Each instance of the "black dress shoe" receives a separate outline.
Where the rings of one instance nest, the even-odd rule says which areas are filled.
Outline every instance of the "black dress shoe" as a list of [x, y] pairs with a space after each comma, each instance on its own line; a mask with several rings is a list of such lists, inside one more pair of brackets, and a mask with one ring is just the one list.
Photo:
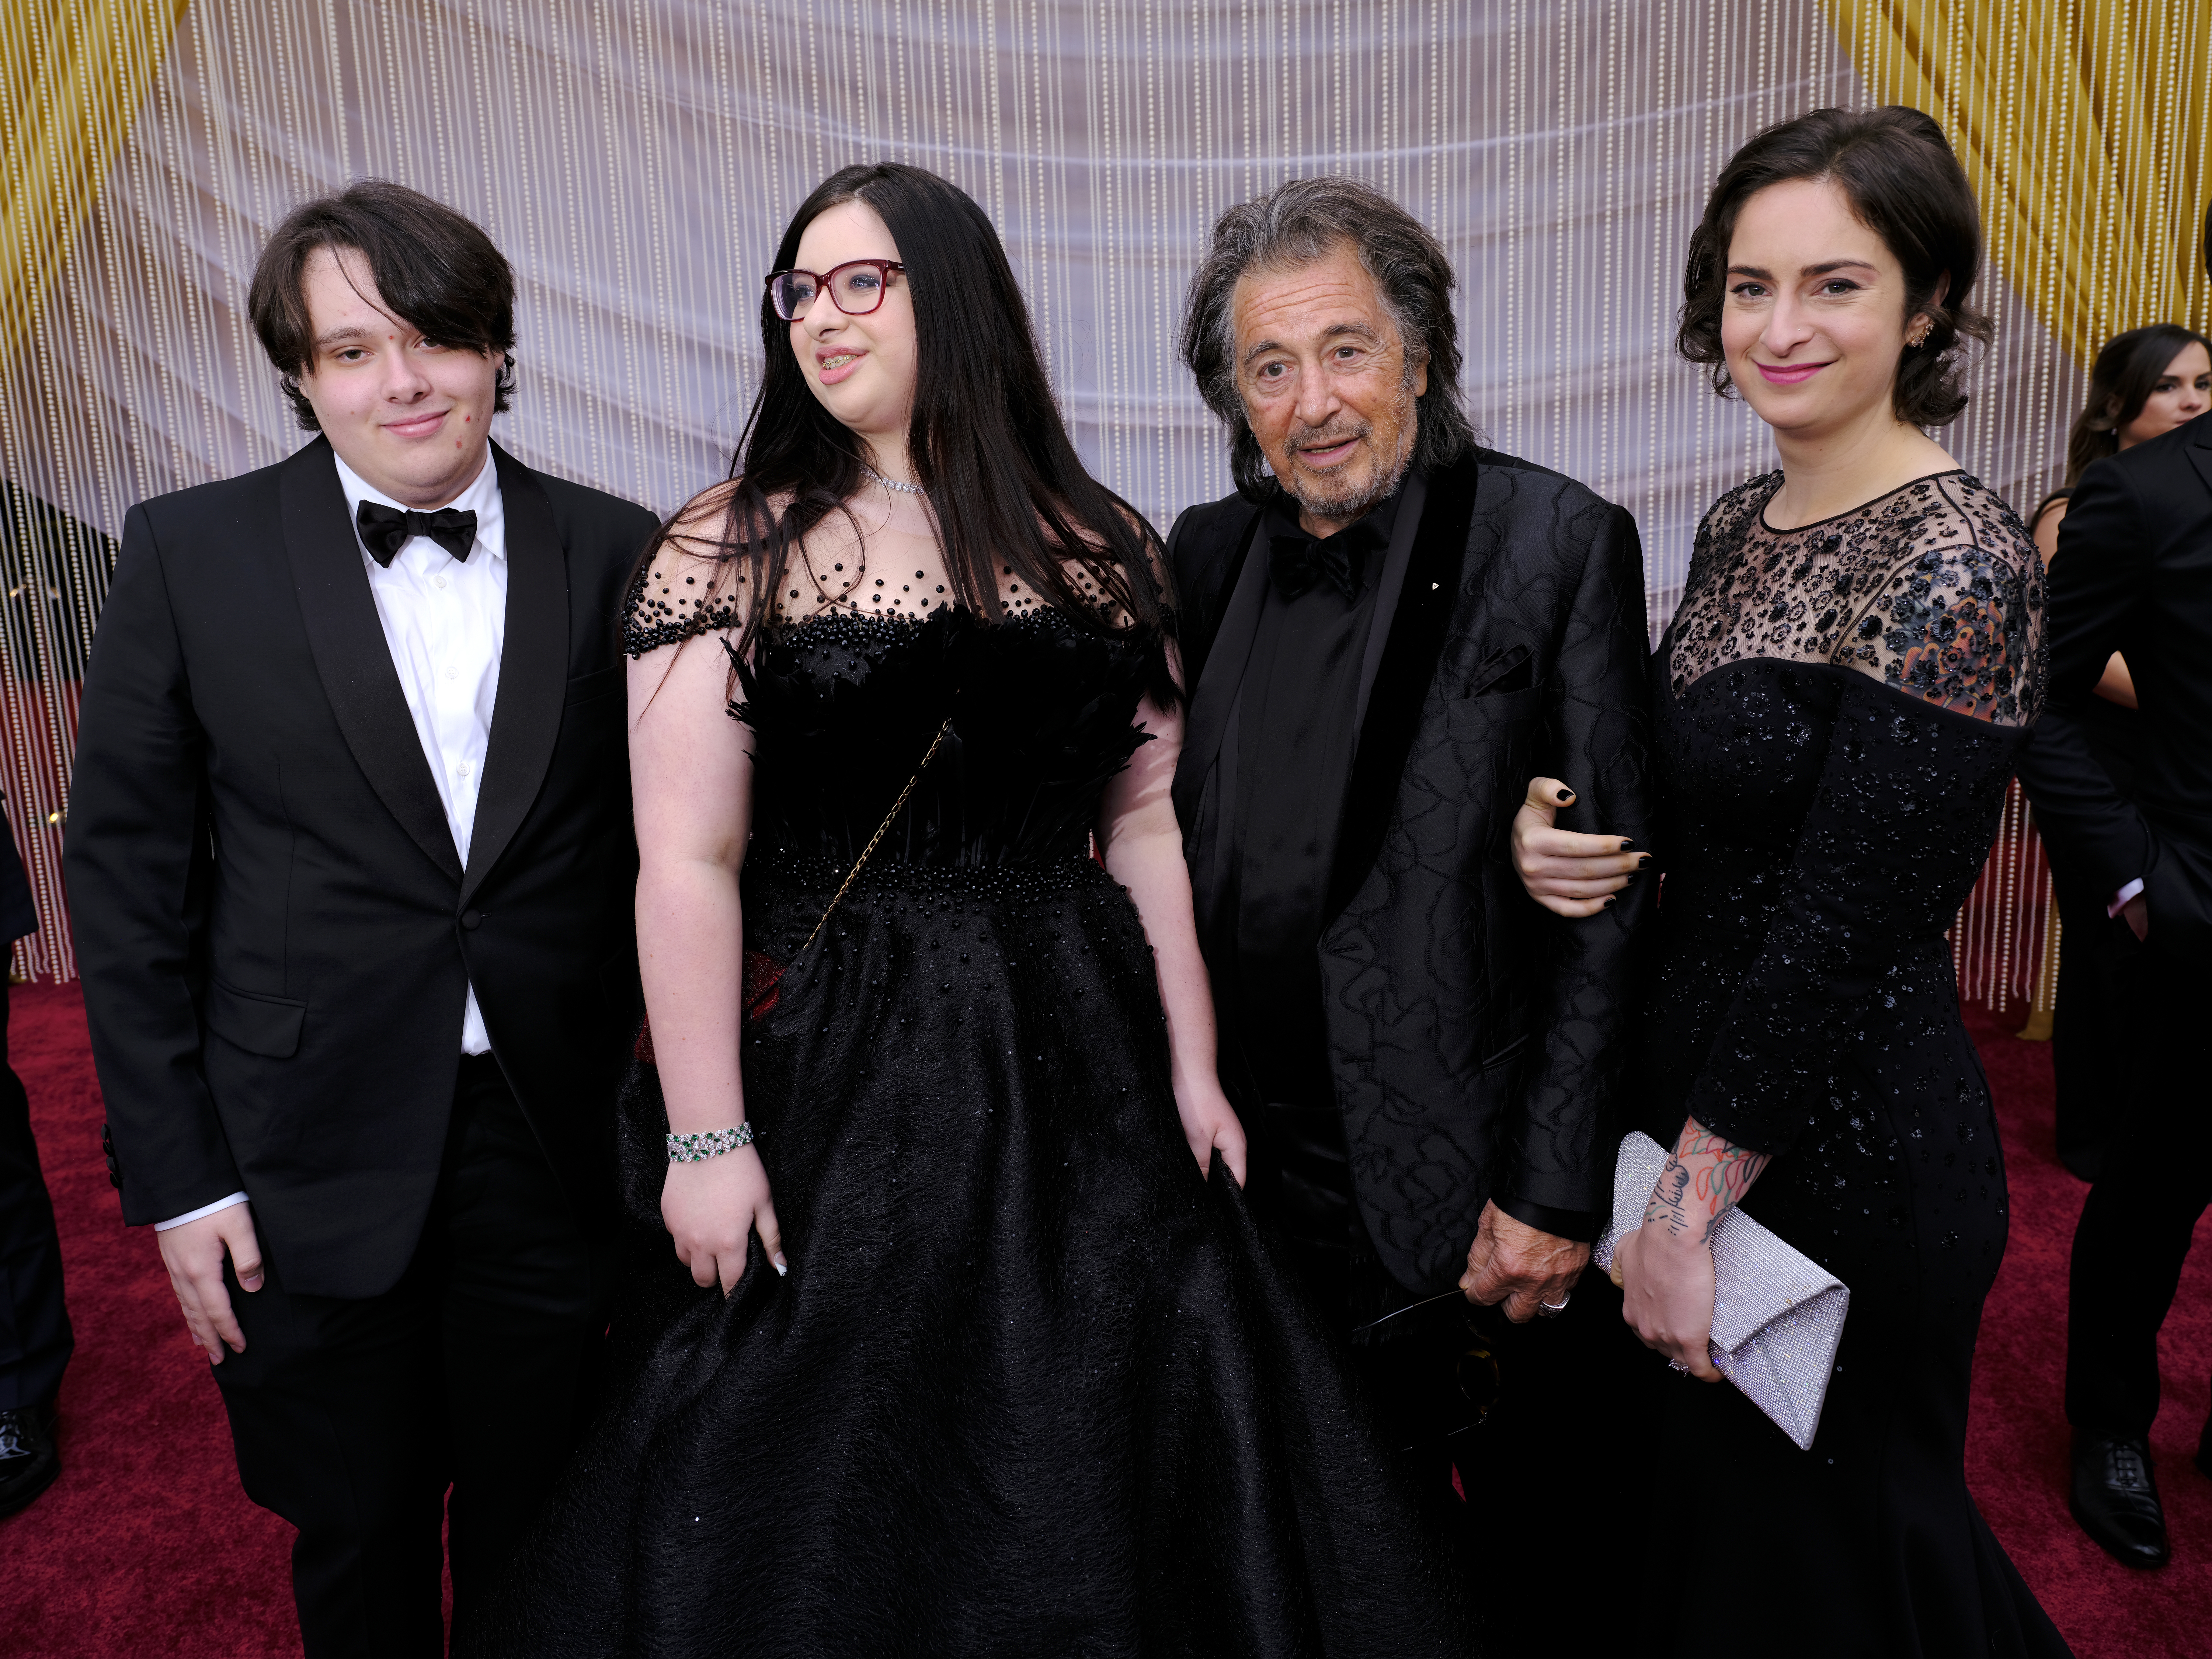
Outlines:
[[12, 1516], [35, 1500], [58, 1476], [61, 1464], [52, 1431], [52, 1413], [36, 1407], [0, 1412], [0, 1516]]
[[2077, 1522], [2094, 1540], [2122, 1563], [2146, 1569], [2163, 1566], [2170, 1558], [2167, 1534], [2145, 1439], [2077, 1433], [2074, 1441], [2069, 1510]]

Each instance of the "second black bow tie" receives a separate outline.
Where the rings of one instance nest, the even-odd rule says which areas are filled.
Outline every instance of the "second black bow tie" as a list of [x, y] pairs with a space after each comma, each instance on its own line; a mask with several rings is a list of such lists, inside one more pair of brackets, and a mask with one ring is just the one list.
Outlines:
[[1281, 532], [1271, 535], [1269, 575], [1285, 599], [1295, 599], [1324, 579], [1349, 603], [1358, 595], [1366, 554], [1378, 539], [1370, 523], [1364, 520], [1328, 538], [1317, 538], [1300, 532]]
[[362, 542], [377, 562], [386, 568], [409, 540], [419, 535], [428, 538], [445, 549], [456, 560], [465, 561], [474, 544], [477, 519], [475, 512], [445, 508], [428, 513], [400, 509], [363, 500], [357, 509], [357, 524]]

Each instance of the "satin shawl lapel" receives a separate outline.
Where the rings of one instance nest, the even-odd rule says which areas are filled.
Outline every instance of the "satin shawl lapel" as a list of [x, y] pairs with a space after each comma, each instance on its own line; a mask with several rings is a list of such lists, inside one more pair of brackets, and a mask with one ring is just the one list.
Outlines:
[[1427, 496], [1395, 597], [1388, 635], [1366, 702], [1323, 915], [1333, 921], [1358, 890], [1374, 864], [1396, 805], [1398, 788], [1467, 573], [1463, 570], [1480, 466], [1470, 459], [1427, 478]]
[[280, 480], [281, 518], [295, 592], [319, 678], [348, 746], [372, 787], [404, 829], [439, 868], [458, 883], [463, 873], [447, 818], [404, 697], [381, 625], [328, 441], [319, 438], [286, 464]]
[[460, 902], [466, 904], [514, 836], [538, 792], [557, 739], [566, 690], [569, 614], [567, 561], [549, 498], [533, 473], [494, 444], [505, 520], [507, 589], [499, 682]]
[[1426, 483], [1423, 474], [1409, 470], [1404, 479], [1392, 534], [1377, 580], [1377, 588], [1358, 684], [1354, 718], [1363, 727], [1373, 689], [1390, 639], [1390, 632], [1426, 501]]
[[1255, 506], [1224, 580], [1230, 595], [1191, 699], [1177, 778], [1176, 804], [1183, 823], [1188, 825], [1206, 778], [1218, 757], [1256, 634], [1267, 580], [1267, 561], [1249, 556], [1265, 508]]

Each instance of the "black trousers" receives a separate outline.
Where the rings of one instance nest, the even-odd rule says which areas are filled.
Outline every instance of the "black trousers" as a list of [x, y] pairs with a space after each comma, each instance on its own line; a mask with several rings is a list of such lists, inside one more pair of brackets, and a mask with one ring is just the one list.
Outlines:
[[2173, 1300], [2197, 1222], [2212, 1199], [2212, 1069], [2207, 1066], [2203, 1024], [2212, 1007], [2212, 966], [2205, 952], [2161, 951], [2155, 915], [2149, 945], [2133, 962], [2127, 984], [2135, 1009], [2124, 1112], [2107, 1133], [2102, 1164], [2076, 1229], [2070, 1269], [2066, 1411], [2076, 1429], [2118, 1437], [2148, 1437], [2160, 1405], [2157, 1335]]
[[230, 1291], [248, 1346], [216, 1367], [247, 1495], [298, 1528], [292, 1568], [305, 1650], [309, 1656], [440, 1656], [443, 1651], [441, 1524], [448, 1521], [456, 1615], [488, 1591], [573, 1450], [594, 1391], [611, 1279], [611, 1253], [585, 1233], [495, 1060], [464, 1057], [435, 1203], [411, 1265], [392, 1291], [362, 1301], [288, 1293], [275, 1262], [260, 1291]]
[[31, 1125], [26, 1089], [7, 1062], [7, 1006], [4, 985], [0, 985], [0, 1411], [53, 1405], [73, 1347], [73, 1334], [64, 1303], [61, 1255], [55, 1220]]

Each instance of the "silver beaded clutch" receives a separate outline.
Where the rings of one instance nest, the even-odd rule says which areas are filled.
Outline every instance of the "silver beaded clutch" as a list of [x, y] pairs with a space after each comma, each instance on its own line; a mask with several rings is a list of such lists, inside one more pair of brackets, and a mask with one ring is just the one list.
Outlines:
[[[1803, 1450], [1814, 1442], [1849, 1305], [1849, 1288], [1753, 1218], [1733, 1207], [1723, 1214], [1711, 1233], [1717, 1290], [1710, 1352], [1715, 1366]], [[1622, 1141], [1617, 1163], [1613, 1221], [1592, 1255], [1600, 1269], [1611, 1269], [1616, 1241], [1642, 1225], [1648, 1200], [1668, 1158], [1667, 1149], [1642, 1132], [1632, 1132]]]

